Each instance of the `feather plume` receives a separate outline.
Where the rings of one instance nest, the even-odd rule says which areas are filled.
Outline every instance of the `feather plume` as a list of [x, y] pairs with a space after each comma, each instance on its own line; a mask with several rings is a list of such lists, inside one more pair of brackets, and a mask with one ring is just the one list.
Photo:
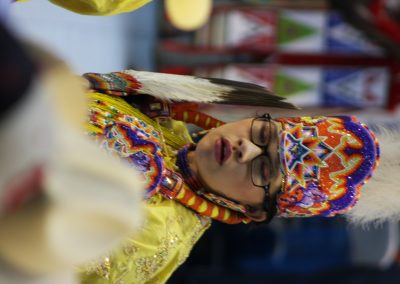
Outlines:
[[273, 94], [272, 92], [265, 88], [254, 84], [222, 79], [206, 78], [190, 76], [148, 72], [129, 70], [121, 71], [133, 77], [140, 83], [140, 88], [136, 91], [140, 94], [146, 94], [166, 100], [181, 101], [187, 101], [209, 103], [215, 103], [239, 105], [265, 106], [289, 109], [298, 109], [293, 104], [286, 102], [284, 98]]
[[400, 144], [400, 133], [396, 132], [392, 132], [386, 129], [380, 128], [377, 137], [380, 145], [381, 153], [380, 163], [378, 167], [369, 182], [362, 187], [360, 198], [355, 207], [345, 214], [350, 223], [367, 227], [370, 225], [378, 225], [386, 221], [400, 221], [400, 152], [399, 148]]

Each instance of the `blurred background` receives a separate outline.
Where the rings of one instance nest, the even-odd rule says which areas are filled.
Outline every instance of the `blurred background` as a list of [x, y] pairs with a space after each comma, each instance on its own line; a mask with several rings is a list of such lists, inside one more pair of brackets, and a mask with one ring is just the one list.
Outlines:
[[[378, 124], [396, 131], [400, 131], [400, 114], [398, 108], [400, 101], [400, 1], [396, 0], [308, 0], [280, 0], [214, 1], [212, 14], [206, 25], [195, 31], [185, 32], [174, 28], [166, 17], [162, 1], [155, 1], [134, 12], [108, 17], [81, 16], [55, 6], [44, 0], [35, 0], [24, 3], [15, 3], [9, 8], [9, 13], [1, 14], [14, 32], [43, 45], [66, 61], [76, 73], [93, 72], [109, 72], [130, 68], [142, 70], [227, 78], [255, 83], [268, 87], [303, 108], [303, 114], [356, 114], [373, 128]], [[168, 283], [287, 283], [398, 283], [400, 278], [399, 225], [393, 222], [366, 229], [350, 227], [342, 217], [331, 219], [320, 218], [289, 220], [277, 219], [267, 226], [252, 228], [240, 225], [228, 226], [216, 222], [196, 246], [188, 260], [173, 276]], [[242, 112], [237, 108], [223, 119], [236, 119]]]

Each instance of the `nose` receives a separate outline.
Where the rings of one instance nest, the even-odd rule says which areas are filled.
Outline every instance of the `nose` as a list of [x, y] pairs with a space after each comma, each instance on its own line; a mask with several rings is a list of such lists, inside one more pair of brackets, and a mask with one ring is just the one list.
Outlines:
[[246, 163], [252, 160], [258, 156], [262, 154], [263, 150], [258, 146], [252, 143], [250, 140], [246, 139], [239, 139], [236, 146], [233, 147], [236, 153], [237, 158], [238, 162], [242, 163]]

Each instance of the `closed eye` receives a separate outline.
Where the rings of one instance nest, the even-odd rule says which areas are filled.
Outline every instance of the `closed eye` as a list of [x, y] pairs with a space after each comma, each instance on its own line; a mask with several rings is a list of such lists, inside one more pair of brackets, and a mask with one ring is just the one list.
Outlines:
[[271, 165], [269, 161], [269, 157], [264, 156], [261, 163], [260, 164], [260, 175], [262, 179], [264, 185], [265, 183], [265, 185], [269, 182], [271, 170]]
[[268, 135], [267, 131], [268, 132], [266, 128], [266, 123], [263, 123], [261, 128], [260, 131], [260, 141], [262, 145], [266, 145], [268, 141]]

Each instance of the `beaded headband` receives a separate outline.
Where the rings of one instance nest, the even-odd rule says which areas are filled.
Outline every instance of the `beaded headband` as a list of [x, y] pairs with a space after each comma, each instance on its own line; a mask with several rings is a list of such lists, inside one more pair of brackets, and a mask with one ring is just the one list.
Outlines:
[[301, 217], [322, 216], [329, 217], [346, 212], [352, 208], [359, 198], [361, 186], [370, 178], [378, 163], [379, 157], [379, 147], [375, 135], [367, 127], [352, 116], [340, 116], [336, 117], [314, 117], [282, 118], [275, 120], [281, 123], [283, 129], [280, 135], [280, 142], [279, 151], [282, 171], [284, 176], [284, 184], [281, 192], [277, 196], [277, 216], [286, 217]]

